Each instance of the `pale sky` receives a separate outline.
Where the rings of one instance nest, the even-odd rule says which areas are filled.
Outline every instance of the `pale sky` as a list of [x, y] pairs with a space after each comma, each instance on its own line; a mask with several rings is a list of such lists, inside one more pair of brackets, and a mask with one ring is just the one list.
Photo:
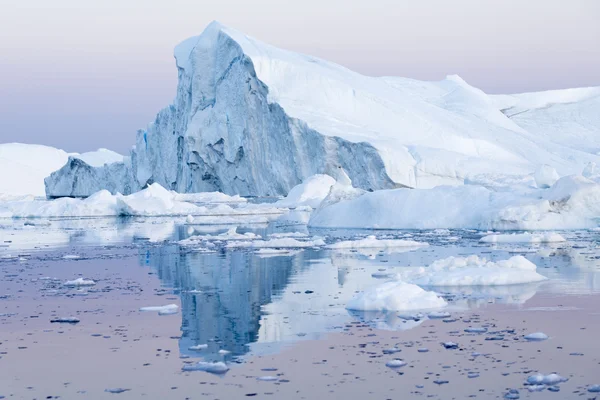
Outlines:
[[585, 86], [600, 86], [600, 0], [594, 0], [394, 0], [301, 0], [0, 0], [0, 142], [40, 143], [79, 152], [105, 147], [124, 153], [134, 144], [136, 130], [145, 127], [161, 109], [174, 99], [177, 74], [173, 57], [173, 47], [185, 38], [200, 34], [207, 24], [215, 20], [275, 46], [312, 55], [341, 64], [366, 75], [394, 75], [426, 80], [439, 80], [450, 74], [458, 74], [471, 84], [489, 93], [508, 93]]

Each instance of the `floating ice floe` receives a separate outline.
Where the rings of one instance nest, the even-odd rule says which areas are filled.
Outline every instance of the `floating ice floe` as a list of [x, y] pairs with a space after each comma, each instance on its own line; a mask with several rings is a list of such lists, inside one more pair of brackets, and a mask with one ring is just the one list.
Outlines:
[[409, 283], [398, 281], [392, 281], [369, 289], [356, 295], [345, 307], [350, 310], [365, 311], [387, 311], [420, 310], [440, 308], [447, 306], [446, 301], [436, 295], [435, 293], [426, 291], [418, 286]]
[[568, 241], [561, 235], [556, 233], [541, 233], [537, 234], [525, 233], [520, 234], [494, 234], [486, 236], [480, 239], [480, 242], [485, 243], [526, 243], [530, 244], [551, 243], [559, 243]]
[[194, 364], [187, 364], [182, 367], [182, 370], [187, 372], [194, 371], [202, 371], [215, 374], [223, 374], [227, 372], [229, 368], [225, 363], [221, 362], [198, 362]]
[[534, 333], [528, 334], [524, 336], [524, 340], [525, 339], [529, 341], [543, 341], [548, 339], [549, 337], [545, 333], [541, 332], [536, 332]]
[[184, 246], [190, 246], [197, 245], [203, 241], [217, 241], [240, 240], [251, 240], [260, 239], [261, 236], [251, 232], [247, 232], [242, 234], [237, 233], [237, 228], [230, 228], [227, 232], [215, 235], [198, 235], [192, 236], [186, 239], [178, 241], [178, 244]]
[[342, 241], [325, 246], [328, 249], [348, 249], [371, 248], [379, 248], [383, 249], [401, 247], [413, 247], [415, 248], [428, 246], [428, 243], [410, 240], [396, 239], [378, 239], [373, 234], [363, 239], [346, 241]]
[[526, 383], [530, 385], [555, 385], [564, 382], [568, 381], [568, 378], [565, 378], [555, 373], [553, 373], [546, 375], [539, 373], [538, 374], [532, 375], [527, 378]]
[[404, 366], [408, 364], [404, 361], [399, 359], [394, 359], [387, 362], [386, 361], [386, 366], [390, 368], [399, 368]]
[[72, 259], [77, 259], [82, 258], [78, 255], [64, 255], [62, 258], [67, 260]]
[[64, 282], [62, 286], [71, 287], [95, 286], [96, 282], [95, 281], [82, 278], [77, 278], [77, 279], [69, 281]]
[[278, 239], [248, 241], [240, 241], [228, 243], [226, 247], [233, 248], [306, 248], [323, 246], [326, 244], [322, 239], [318, 238], [312, 240], [300, 241], [293, 238], [280, 238]]
[[280, 257], [287, 256], [292, 256], [296, 254], [300, 251], [296, 251], [287, 249], [262, 248], [261, 248], [254, 252], [255, 255], [262, 258]]
[[197, 345], [188, 347], [188, 350], [195, 351], [199, 351], [204, 350], [208, 348], [208, 344], [201, 344]]
[[138, 311], [145, 312], [158, 312], [159, 315], [167, 315], [174, 314], [178, 312], [179, 306], [176, 304], [167, 304], [169, 305], [159, 306], [153, 306], [141, 307]]
[[308, 237], [308, 234], [300, 232], [275, 232], [277, 233], [273, 233], [269, 234], [269, 238], [290, 238], [288, 237], [295, 238], [304, 238]]
[[514, 256], [509, 259], [496, 262], [490, 261], [475, 255], [467, 257], [451, 257], [436, 261], [428, 267], [420, 267], [399, 273], [398, 278], [405, 281], [422, 286], [464, 286], [509, 285], [541, 281], [548, 278], [536, 273], [536, 265], [521, 256]]

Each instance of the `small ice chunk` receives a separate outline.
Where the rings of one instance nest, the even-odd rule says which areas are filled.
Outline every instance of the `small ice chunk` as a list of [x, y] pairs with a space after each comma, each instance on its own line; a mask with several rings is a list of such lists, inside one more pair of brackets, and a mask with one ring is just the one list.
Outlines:
[[279, 379], [275, 376], [260, 376], [262, 377], [257, 377], [257, 380], [260, 381], [271, 382], [276, 381]]
[[118, 394], [128, 391], [132, 390], [131, 389], [123, 388], [108, 388], [110, 389], [105, 389], [105, 392], [109, 393]]
[[525, 339], [529, 341], [543, 341], [548, 339], [549, 337], [545, 333], [541, 332], [536, 332], [524, 336], [524, 340]]
[[83, 278], [77, 278], [77, 279], [69, 281], [64, 282], [62, 286], [71, 287], [75, 287], [92, 286], [96, 284], [96, 282], [92, 280], [88, 280]]
[[203, 361], [192, 364], [187, 364], [182, 367], [182, 371], [188, 372], [193, 371], [202, 371], [215, 374], [223, 374], [227, 372], [229, 368], [225, 363], [221, 362], [201, 362]]
[[456, 349], [460, 346], [458, 344], [450, 341], [446, 342], [443, 342], [442, 345], [445, 349]]
[[399, 368], [404, 366], [408, 364], [402, 360], [398, 359], [394, 359], [387, 362], [386, 361], [386, 366], [390, 368]]
[[218, 351], [218, 354], [222, 355], [226, 355], [231, 353], [231, 352], [227, 350], [222, 349]]
[[595, 384], [597, 385], [592, 385], [587, 388], [588, 392], [593, 393], [600, 393], [600, 384]]
[[519, 399], [520, 397], [519, 391], [516, 389], [510, 389], [504, 396], [505, 399], [514, 400]]
[[188, 350], [197, 351], [199, 351], [204, 350], [208, 348], [208, 344], [199, 344], [197, 345], [188, 347]]
[[487, 332], [487, 328], [483, 327], [471, 327], [464, 329], [465, 332], [470, 333], [485, 333]]
[[65, 255], [61, 258], [66, 259], [78, 259], [81, 257], [78, 255], [72, 255], [68, 254], [70, 255]]
[[174, 314], [178, 312], [179, 306], [176, 304], [167, 304], [169, 305], [159, 306], [155, 306], [141, 307], [138, 311], [145, 312], [158, 312], [159, 315], [169, 315]]

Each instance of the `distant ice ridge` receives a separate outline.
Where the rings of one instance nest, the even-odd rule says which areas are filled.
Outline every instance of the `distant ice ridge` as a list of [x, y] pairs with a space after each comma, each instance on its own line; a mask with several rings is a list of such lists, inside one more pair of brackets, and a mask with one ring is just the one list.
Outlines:
[[405, 189], [383, 190], [367, 193], [354, 193], [351, 185], [334, 184], [328, 196], [310, 217], [309, 225], [313, 227], [402, 229], [469, 228], [475, 229], [524, 230], [574, 229], [597, 227], [600, 220], [600, 184], [582, 176], [573, 175], [560, 178], [549, 189], [523, 188], [516, 188], [512, 190], [496, 191], [478, 185], [450, 186], [441, 186], [431, 189]]
[[[140, 191], [131, 195], [111, 194], [107, 190], [102, 190], [85, 199], [67, 198], [61, 198], [49, 201], [28, 199], [0, 202], [0, 218], [57, 217], [90, 217], [113, 216], [218, 216], [279, 215], [287, 210], [265, 204], [246, 204], [237, 196], [228, 196], [221, 193], [204, 193], [198, 196], [206, 203], [201, 205], [179, 200], [183, 198], [189, 200], [197, 199], [195, 195], [183, 195], [170, 191], [155, 183]], [[224, 203], [227, 197], [231, 198], [234, 207]]]
[[62, 150], [47, 146], [16, 143], [0, 144], [0, 190], [0, 194], [45, 196], [44, 178], [65, 165], [69, 159], [82, 160], [92, 167], [99, 167], [117, 162], [123, 162], [124, 156], [106, 149], [100, 149], [96, 151], [79, 154], [75, 153], [68, 153]]
[[358, 188], [377, 190], [404, 186], [428, 188], [444, 184], [484, 183], [487, 187], [506, 181], [533, 181], [532, 175], [540, 165], [547, 164], [562, 176], [580, 172], [590, 162], [600, 163], [597, 152], [600, 147], [598, 106], [600, 91], [596, 88], [505, 96], [489, 96], [453, 75], [440, 82], [422, 82], [410, 79], [389, 77], [379, 78], [363, 76], [340, 66], [312, 57], [281, 50], [214, 22], [199, 36], [184, 41], [174, 49], [179, 81], [174, 103], [160, 111], [152, 124], [138, 132], [134, 149], [124, 162], [96, 168], [75, 158], [45, 181], [48, 196], [89, 195], [101, 189], [128, 194], [155, 182], [179, 192], [221, 191], [228, 194], [284, 196], [293, 187], [315, 174], [329, 174], [341, 165]]

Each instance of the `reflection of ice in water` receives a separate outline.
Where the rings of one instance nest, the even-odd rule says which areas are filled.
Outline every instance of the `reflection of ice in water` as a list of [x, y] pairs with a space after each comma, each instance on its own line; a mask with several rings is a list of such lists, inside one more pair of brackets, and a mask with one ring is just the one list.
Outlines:
[[451, 287], [442, 287], [428, 288], [428, 290], [433, 290], [449, 300], [449, 304], [450, 308], [468, 309], [475, 308], [491, 303], [520, 305], [524, 303], [535, 295], [539, 287], [545, 283], [537, 282], [536, 283], [494, 286], [473, 286]]
[[[141, 241], [140, 264], [153, 266], [166, 288], [175, 287], [181, 298], [182, 337], [179, 344], [182, 353], [215, 361], [222, 360], [224, 356], [219, 350], [228, 350], [237, 355], [253, 352], [277, 351], [283, 343], [316, 337], [333, 328], [343, 326], [357, 317], [344, 310], [346, 305], [356, 292], [381, 283], [370, 275], [377, 271], [398, 272], [404, 267], [426, 265], [444, 257], [483, 254], [493, 260], [510, 258], [507, 250], [494, 250], [476, 245], [479, 235], [464, 239], [458, 245], [440, 242], [439, 235], [429, 235], [425, 232], [411, 232], [408, 237], [430, 241], [431, 247], [416, 250], [403, 248], [393, 249], [397, 252], [364, 249], [354, 252], [304, 250], [291, 256], [264, 258], [245, 250], [225, 250], [218, 244], [214, 253], [189, 253], [172, 244], [144, 246], [145, 241], [181, 240], [192, 234], [219, 234], [232, 227], [193, 226], [193, 232], [186, 232], [185, 218], [111, 218], [107, 219], [52, 220], [25, 227], [24, 220], [3, 222], [0, 239], [10, 232], [16, 240], [0, 250], [0, 254], [15, 253], [15, 248], [52, 243], [56, 246], [77, 244], [102, 245]], [[461, 309], [478, 307], [490, 301], [522, 305], [537, 292], [590, 293], [600, 290], [600, 250], [595, 248], [587, 232], [578, 241], [584, 248], [566, 247], [543, 252], [525, 254], [551, 280], [537, 285], [516, 285], [499, 287], [434, 289], [455, 295], [450, 307]], [[407, 320], [392, 314], [371, 316], [370, 325], [383, 329], [403, 330], [417, 326], [421, 321]], [[266, 238], [272, 233], [283, 230], [308, 233], [303, 226], [283, 227], [273, 224], [259, 228], [245, 226], [237, 229], [241, 233], [250, 230]], [[209, 347], [200, 353], [189, 351], [189, 347], [206, 343]], [[316, 234], [330, 236], [328, 232], [310, 232], [311, 237]], [[393, 238], [403, 237], [403, 233], [394, 233]]]
[[4, 249], [5, 251], [28, 250], [51, 247], [56, 248], [71, 245], [105, 245], [131, 242], [140, 239], [151, 242], [159, 242], [171, 239], [176, 232], [176, 224], [184, 220], [180, 218], [116, 218], [109, 218], [31, 219], [13, 219], [1, 221], [0, 230], [0, 243], [10, 242]]
[[369, 324], [377, 329], [396, 331], [401, 331], [413, 329], [423, 323], [427, 318], [424, 314], [414, 313], [414, 316], [409, 314], [405, 315], [395, 312], [365, 312], [348, 310], [348, 314], [356, 320], [362, 321]]

